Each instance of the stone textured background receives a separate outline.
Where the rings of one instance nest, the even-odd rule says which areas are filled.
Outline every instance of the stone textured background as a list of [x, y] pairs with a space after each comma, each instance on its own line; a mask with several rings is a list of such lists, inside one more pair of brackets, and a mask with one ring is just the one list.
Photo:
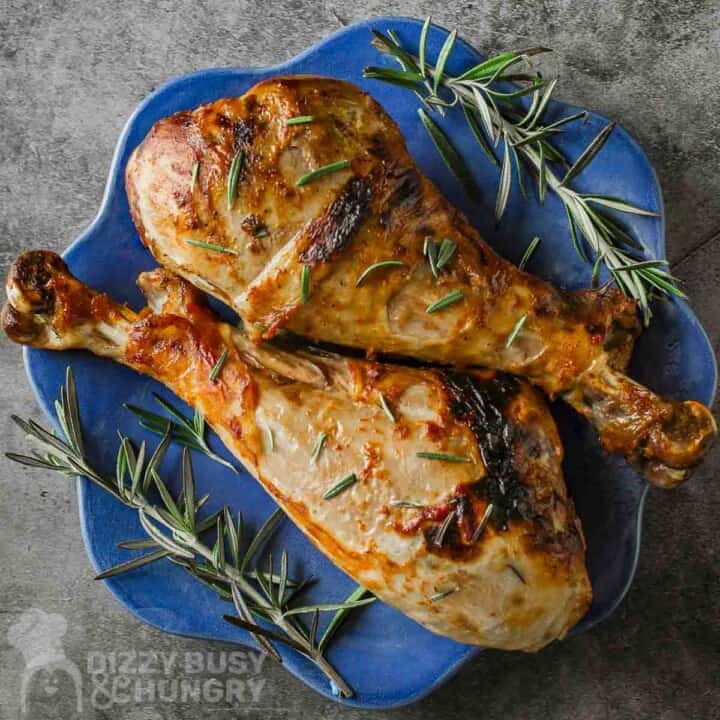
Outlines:
[[[642, 142], [659, 174], [666, 200], [668, 254], [714, 344], [720, 340], [720, 256], [715, 252], [720, 238], [720, 7], [716, 1], [544, 0], [537, 2], [352, 2], [272, 1], [100, 2], [94, 0], [40, 3], [2, 0], [0, 16], [0, 272], [22, 250], [36, 246], [61, 250], [89, 224], [100, 202], [113, 148], [125, 121], [138, 102], [164, 80], [207, 66], [262, 65], [286, 59], [340, 26], [376, 14], [432, 15], [438, 23], [458, 28], [464, 37], [487, 52], [538, 43], [555, 48], [554, 67], [562, 77], [559, 96], [618, 119]], [[718, 541], [720, 490], [716, 477], [720, 459], [716, 449], [691, 484], [674, 493], [651, 492], [646, 507], [644, 546], [634, 586], [616, 616], [590, 633], [554, 646], [535, 656], [486, 652], [428, 700], [386, 716], [414, 718], [469, 717], [516, 719], [654, 718], [660, 720], [720, 718], [720, 601]], [[29, 606], [64, 615], [69, 625], [65, 645], [68, 656], [83, 668], [88, 650], [116, 649], [205, 651], [219, 646], [165, 635], [142, 625], [116, 603], [102, 586], [92, 582], [79, 531], [74, 488], [60, 479], [21, 470], [2, 458], [0, 464], [0, 718], [19, 717], [21, 655], [5, 643], [6, 631]], [[224, 703], [132, 705], [82, 715], [100, 718], [321, 718], [362, 716], [319, 698], [280, 669], [265, 665], [261, 701], [233, 707]], [[3, 450], [21, 445], [20, 435], [8, 420], [9, 413], [36, 413], [17, 347], [0, 339], [0, 427]]]

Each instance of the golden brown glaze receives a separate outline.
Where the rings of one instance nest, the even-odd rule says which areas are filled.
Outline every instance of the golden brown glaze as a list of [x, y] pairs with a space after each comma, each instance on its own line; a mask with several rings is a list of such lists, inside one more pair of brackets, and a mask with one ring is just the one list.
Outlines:
[[[591, 598], [581, 527], [561, 476], [562, 449], [555, 425], [539, 393], [523, 381], [494, 372], [448, 373], [380, 364], [312, 351], [291, 354], [268, 344], [257, 348], [241, 331], [216, 319], [193, 288], [164, 269], [141, 275], [139, 283], [151, 306], [137, 314], [86, 287], [71, 275], [60, 257], [46, 251], [21, 255], [10, 272], [2, 321], [8, 337], [23, 344], [50, 349], [83, 348], [113, 359], [161, 381], [203, 414], [222, 440], [310, 538], [336, 564], [383, 599], [432, 630], [460, 641], [499, 648], [535, 650], [564, 635], [586, 612]], [[359, 480], [345, 492], [329, 500], [322, 497], [329, 486], [353, 471]], [[454, 463], [418, 457], [417, 452], [451, 453], [469, 461]], [[326, 446], [316, 463], [311, 458], [318, 433], [327, 433]], [[216, 380], [209, 375], [223, 351], [229, 352]], [[396, 419], [393, 423], [380, 406], [381, 393]], [[494, 507], [484, 528], [480, 525], [490, 502]], [[397, 501], [420, 503], [422, 507], [398, 507]]]
[[[127, 165], [127, 188], [132, 214], [144, 243], [161, 263], [232, 306], [242, 317], [255, 340], [273, 337], [282, 327], [317, 340], [459, 366], [482, 365], [525, 376], [551, 396], [562, 395], [598, 428], [604, 446], [637, 462], [655, 483], [669, 487], [680, 482], [701, 458], [717, 428], [708, 410], [698, 403], [664, 401], [623, 375], [638, 328], [635, 305], [616, 290], [565, 292], [500, 259], [414, 165], [397, 126], [374, 100], [348, 83], [319, 77], [291, 76], [264, 81], [239, 98], [226, 99], [158, 121]], [[458, 246], [454, 256], [435, 280], [423, 252], [424, 240], [450, 239]], [[296, 183], [305, 173], [338, 160], [350, 160], [350, 166], [301, 187]], [[244, 158], [234, 200], [227, 203], [228, 169], [238, 152]], [[425, 312], [429, 305], [456, 289], [463, 293], [463, 300], [432, 315]], [[377, 270], [356, 288], [358, 277], [370, 264], [389, 259], [403, 261], [404, 266]], [[309, 302], [301, 302], [301, 268], [311, 268]], [[198, 247], [187, 241], [209, 242], [227, 249], [232, 255]], [[311, 124], [287, 125], [288, 118], [312, 114]], [[507, 340], [522, 317], [522, 329], [509, 347]], [[195, 187], [190, 186], [195, 163], [200, 169]]]

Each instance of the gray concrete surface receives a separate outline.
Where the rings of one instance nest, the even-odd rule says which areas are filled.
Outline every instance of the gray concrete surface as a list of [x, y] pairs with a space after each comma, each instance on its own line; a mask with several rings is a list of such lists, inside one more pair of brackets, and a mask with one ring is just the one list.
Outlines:
[[[459, 2], [313, 2], [309, 0], [193, 2], [28, 2], [5, 0], [0, 4], [0, 271], [23, 249], [40, 246], [60, 250], [90, 222], [99, 204], [115, 140], [130, 112], [149, 91], [168, 78], [200, 68], [222, 65], [261, 65], [286, 59], [341, 25], [375, 14], [432, 15], [488, 52], [531, 43], [552, 46], [562, 80], [560, 96], [620, 120], [642, 141], [658, 171], [666, 198], [669, 254], [716, 349], [720, 336], [720, 253], [720, 123], [717, 108], [720, 88], [720, 6], [710, 1], [571, 0]], [[425, 702], [386, 715], [413, 718], [476, 717], [506, 720], [632, 718], [667, 720], [720, 718], [720, 642], [718, 525], [720, 490], [716, 476], [720, 461], [716, 448], [691, 484], [670, 495], [652, 491], [647, 504], [644, 546], [636, 581], [620, 611], [600, 628], [535, 655], [486, 653]], [[6, 642], [7, 631], [30, 606], [66, 617], [68, 628], [63, 642], [68, 659], [85, 669], [88, 652], [114, 650], [200, 652], [229, 648], [168, 636], [142, 625], [115, 602], [101, 585], [93, 583], [80, 536], [74, 489], [58, 478], [23, 471], [1, 458], [0, 471], [0, 719], [19, 717], [23, 656]], [[365, 716], [320, 699], [281, 669], [265, 665], [261, 675], [265, 682], [256, 703], [249, 697], [234, 706], [223, 701], [133, 703], [108, 709], [84, 709], [82, 718], [324, 718]], [[17, 348], [0, 339], [0, 448], [19, 447], [21, 438], [8, 419], [10, 412], [37, 414]], [[72, 691], [62, 687], [36, 717], [71, 717]]]

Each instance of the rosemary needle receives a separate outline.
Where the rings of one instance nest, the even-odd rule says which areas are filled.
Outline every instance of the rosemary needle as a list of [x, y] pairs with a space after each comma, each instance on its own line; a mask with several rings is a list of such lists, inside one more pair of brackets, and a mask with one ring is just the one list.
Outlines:
[[225, 348], [214, 366], [209, 376], [210, 381], [215, 381], [218, 377], [228, 356], [229, 350]]
[[244, 154], [243, 150], [238, 150], [232, 160], [228, 174], [227, 189], [227, 209], [231, 211], [237, 192], [237, 185], [240, 173], [242, 169], [244, 158]]
[[312, 123], [314, 119], [314, 115], [302, 115], [287, 119], [285, 123], [288, 126], [305, 124]]
[[345, 477], [327, 489], [323, 495], [323, 499], [328, 500], [333, 498], [340, 494], [355, 484], [358, 479], [355, 473], [352, 473]]
[[426, 308], [426, 312], [430, 314], [434, 313], [459, 301], [463, 299], [463, 292], [459, 290], [455, 290], [430, 305]]
[[184, 239], [188, 244], [208, 250], [230, 255], [236, 255], [240, 254], [236, 250], [212, 243], [191, 239]]
[[505, 346], [507, 350], [513, 343], [521, 331], [527, 319], [527, 313], [519, 319], [508, 337]]
[[489, 521], [491, 516], [494, 509], [493, 503], [489, 503], [478, 525], [474, 531], [471, 540], [471, 544], [475, 544], [479, 539], [482, 535]]
[[306, 304], [309, 296], [310, 284], [310, 265], [303, 265], [301, 273], [301, 300], [302, 304]]
[[379, 397], [381, 408], [382, 406], [383, 411], [388, 418], [392, 423], [396, 423], [396, 419], [394, 414], [388, 404], [384, 394], [380, 393]]
[[452, 522], [455, 517], [455, 511], [453, 510], [447, 514], [441, 526], [440, 526], [433, 539], [433, 545], [437, 547], [442, 547], [444, 540], [446, 534]]
[[507, 563], [507, 566], [519, 580], [522, 584], [527, 585], [527, 581], [520, 571], [511, 563]]
[[457, 591], [457, 588], [453, 588], [448, 590], [440, 592], [433, 594], [430, 598], [430, 602], [434, 603], [442, 600]]
[[301, 176], [296, 183], [297, 186], [303, 186], [312, 182], [319, 178], [331, 173], [350, 167], [350, 160], [342, 159], [320, 167]]
[[404, 262], [396, 260], [385, 260], [374, 263], [369, 266], [361, 273], [356, 282], [356, 287], [359, 287], [366, 278], [373, 272], [379, 269], [387, 267], [400, 267], [405, 266]]
[[318, 435], [317, 439], [314, 446], [311, 456], [311, 462], [316, 463], [322, 451], [327, 437], [326, 433], [321, 431]]
[[192, 173], [191, 175], [190, 192], [193, 193], [195, 189], [199, 173], [200, 166], [200, 162], [196, 161], [193, 167]]
[[443, 461], [457, 463], [472, 463], [471, 459], [467, 457], [448, 453], [423, 451], [419, 452], [416, 452], [416, 457], [426, 459]]
[[268, 442], [268, 448], [269, 452], [274, 452], [275, 448], [275, 443], [274, 434], [272, 428], [266, 425], [265, 428], [266, 433]]
[[345, 607], [341, 609], [334, 615], [320, 639], [318, 643], [318, 650], [322, 652], [325, 648], [339, 627], [344, 621], [351, 608], [357, 601], [361, 600], [368, 591], [362, 586], [358, 586], [346, 599], [344, 602]]
[[532, 240], [529, 244], [524, 253], [518, 266], [518, 270], [524, 271], [524, 269], [540, 243], [540, 238], [536, 236]]
[[439, 273], [453, 256], [456, 249], [456, 244], [451, 240], [446, 238], [442, 240], [437, 256], [436, 265], [436, 269]]

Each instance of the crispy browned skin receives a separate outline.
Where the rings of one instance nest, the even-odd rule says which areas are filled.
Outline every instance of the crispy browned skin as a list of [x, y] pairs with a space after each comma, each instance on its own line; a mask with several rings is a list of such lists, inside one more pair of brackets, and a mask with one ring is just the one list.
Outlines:
[[[76, 280], [59, 257], [46, 251], [21, 255], [11, 269], [2, 321], [8, 337], [23, 344], [50, 349], [83, 348], [113, 359], [161, 381], [201, 412], [227, 445], [308, 536], [336, 564], [383, 599], [436, 632], [465, 642], [500, 648], [534, 650], [563, 635], [584, 615], [591, 599], [581, 527], [561, 476], [562, 449], [556, 429], [540, 393], [521, 380], [487, 371], [468, 374], [402, 368], [315, 352], [291, 354], [268, 345], [257, 349], [239, 330], [216, 319], [192, 287], [164, 269], [142, 275], [139, 282], [151, 305], [138, 315]], [[349, 472], [357, 473], [358, 482], [336, 498], [324, 499], [325, 490]], [[417, 451], [453, 453], [470, 461], [451, 463], [417, 457]], [[311, 457], [319, 431], [328, 434], [324, 450], [316, 463]], [[210, 372], [225, 349], [229, 352], [218, 378], [210, 380]], [[395, 413], [395, 423], [380, 408], [380, 392]], [[393, 500], [420, 502], [423, 507], [397, 508]], [[490, 502], [494, 507], [484, 531], [478, 530]], [[440, 601], [432, 596], [454, 590]]]
[[[561, 395], [598, 428], [604, 446], [637, 462], [654, 483], [668, 487], [680, 483], [702, 456], [716, 430], [711, 413], [699, 403], [665, 401], [623, 375], [638, 328], [635, 305], [615, 290], [564, 292], [499, 258], [411, 161], [398, 128], [377, 103], [350, 84], [326, 78], [295, 76], [264, 81], [239, 98], [226, 99], [158, 121], [127, 166], [127, 187], [131, 210], [143, 241], [160, 262], [238, 310], [255, 339], [270, 338], [283, 327], [317, 340], [462, 366], [479, 365], [523, 375], [552, 396]], [[458, 250], [436, 281], [423, 253], [424, 239], [453, 239]], [[306, 172], [345, 158], [351, 166], [299, 188], [296, 182]], [[239, 152], [244, 157], [235, 200], [228, 207], [227, 182], [231, 159]], [[388, 259], [401, 260], [404, 266], [376, 271], [358, 288], [357, 279], [367, 266]], [[463, 293], [462, 301], [431, 315], [426, 307], [456, 289]], [[301, 303], [301, 270], [312, 269], [309, 302]], [[285, 120], [302, 114], [315, 116], [311, 124], [288, 126]], [[187, 240], [213, 243], [229, 250], [232, 255], [195, 246]], [[523, 315], [527, 320], [508, 348], [508, 338]], [[191, 191], [191, 178], [196, 162], [200, 166], [196, 184]]]

